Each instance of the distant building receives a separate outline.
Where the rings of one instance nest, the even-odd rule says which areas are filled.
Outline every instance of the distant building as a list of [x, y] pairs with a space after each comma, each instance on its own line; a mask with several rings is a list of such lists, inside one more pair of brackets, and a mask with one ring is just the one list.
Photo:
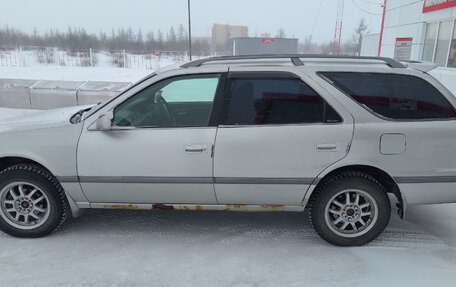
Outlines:
[[254, 37], [244, 38], [236, 38], [232, 39], [232, 45], [233, 55], [253, 55], [276, 54], [298, 54], [298, 39], [294, 38], [274, 38]]
[[230, 39], [242, 37], [248, 37], [248, 26], [235, 26], [220, 24], [214, 24], [212, 28], [212, 44], [213, 50], [218, 51], [222, 51], [229, 50], [231, 44]]

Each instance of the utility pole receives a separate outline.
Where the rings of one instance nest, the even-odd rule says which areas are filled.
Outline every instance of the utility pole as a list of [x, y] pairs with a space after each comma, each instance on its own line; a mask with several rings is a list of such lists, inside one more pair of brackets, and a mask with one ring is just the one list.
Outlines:
[[338, 0], [337, 9], [337, 17], [336, 21], [334, 38], [333, 47], [333, 55], [340, 55], [341, 40], [342, 32], [343, 21], [344, 7], [344, 0]]
[[190, 62], [192, 59], [192, 43], [191, 22], [191, 9], [190, 0], [188, 0], [188, 20], [189, 38], [189, 56]]
[[384, 30], [385, 20], [387, 5], [387, 0], [384, 0], [383, 8], [383, 12], [381, 28], [379, 43], [378, 52], [378, 57], [382, 56], [381, 55], [382, 45], [383, 40], [383, 36]]

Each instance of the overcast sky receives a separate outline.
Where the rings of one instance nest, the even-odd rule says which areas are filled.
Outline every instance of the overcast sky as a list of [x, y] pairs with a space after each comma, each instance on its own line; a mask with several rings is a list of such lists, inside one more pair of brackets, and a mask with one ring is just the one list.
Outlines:
[[[7, 25], [18, 28], [26, 32], [31, 32], [35, 26], [40, 33], [55, 27], [60, 30], [67, 30], [68, 26], [86, 28], [87, 31], [97, 33], [101, 30], [109, 33], [114, 28], [131, 26], [135, 31], [141, 28], [143, 33], [160, 29], [166, 32], [172, 26], [187, 25], [187, 0], [35, 0], [0, 0], [1, 7], [0, 26]], [[210, 36], [211, 26], [216, 23], [248, 26], [250, 36], [266, 32], [275, 34], [282, 26], [289, 37], [293, 36], [298, 37], [301, 41], [308, 35], [313, 35], [313, 40], [317, 42], [332, 40], [334, 33], [334, 27], [336, 18], [337, 0], [227, 0], [223, 1], [215, 0], [192, 0], [192, 22], [193, 36]], [[343, 39], [349, 39], [354, 29], [361, 18], [365, 18], [371, 32], [376, 32], [380, 31], [382, 9], [379, 3], [384, 0], [345, 0], [345, 8], [343, 34]]]

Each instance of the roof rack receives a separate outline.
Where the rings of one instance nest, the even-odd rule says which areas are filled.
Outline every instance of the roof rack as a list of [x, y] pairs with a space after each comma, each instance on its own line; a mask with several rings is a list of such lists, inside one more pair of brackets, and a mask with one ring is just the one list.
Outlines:
[[196, 60], [185, 64], [180, 67], [185, 68], [198, 67], [209, 62], [224, 61], [248, 60], [267, 59], [290, 59], [295, 66], [304, 66], [302, 59], [343, 59], [366, 60], [374, 60], [383, 61], [387, 65], [392, 68], [407, 68], [407, 66], [393, 59], [385, 57], [354, 56], [341, 56], [323, 55], [315, 54], [317, 55], [307, 54], [295, 54], [291, 55], [285, 54], [279, 54], [275, 55], [273, 54], [271, 55], [259, 55], [237, 56], [233, 56], [213, 57], [205, 59]]

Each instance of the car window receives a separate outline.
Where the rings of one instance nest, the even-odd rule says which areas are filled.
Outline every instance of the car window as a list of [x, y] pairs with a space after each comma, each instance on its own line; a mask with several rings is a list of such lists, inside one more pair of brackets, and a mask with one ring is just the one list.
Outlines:
[[305, 83], [299, 79], [293, 78], [283, 78], [259, 77], [257, 78], [233, 78], [228, 81], [228, 96], [225, 106], [226, 113], [224, 123], [228, 125], [257, 125], [280, 124], [319, 123], [335, 123], [343, 121], [337, 113], [332, 107], [328, 105], [324, 99]]
[[206, 75], [204, 76], [188, 76], [169, 79], [152, 85], [127, 100], [117, 107], [114, 112], [114, 125], [118, 126], [133, 127], [171, 127], [200, 126], [207, 126], [211, 115], [213, 103], [220, 77], [220, 75]]
[[448, 101], [436, 88], [426, 81], [417, 77], [406, 75], [395, 74], [363, 73], [331, 72], [329, 73], [320, 73], [333, 82], [332, 83], [360, 104], [365, 106], [374, 112], [386, 118], [401, 120], [419, 120], [456, 118], [456, 112], [454, 108]]

